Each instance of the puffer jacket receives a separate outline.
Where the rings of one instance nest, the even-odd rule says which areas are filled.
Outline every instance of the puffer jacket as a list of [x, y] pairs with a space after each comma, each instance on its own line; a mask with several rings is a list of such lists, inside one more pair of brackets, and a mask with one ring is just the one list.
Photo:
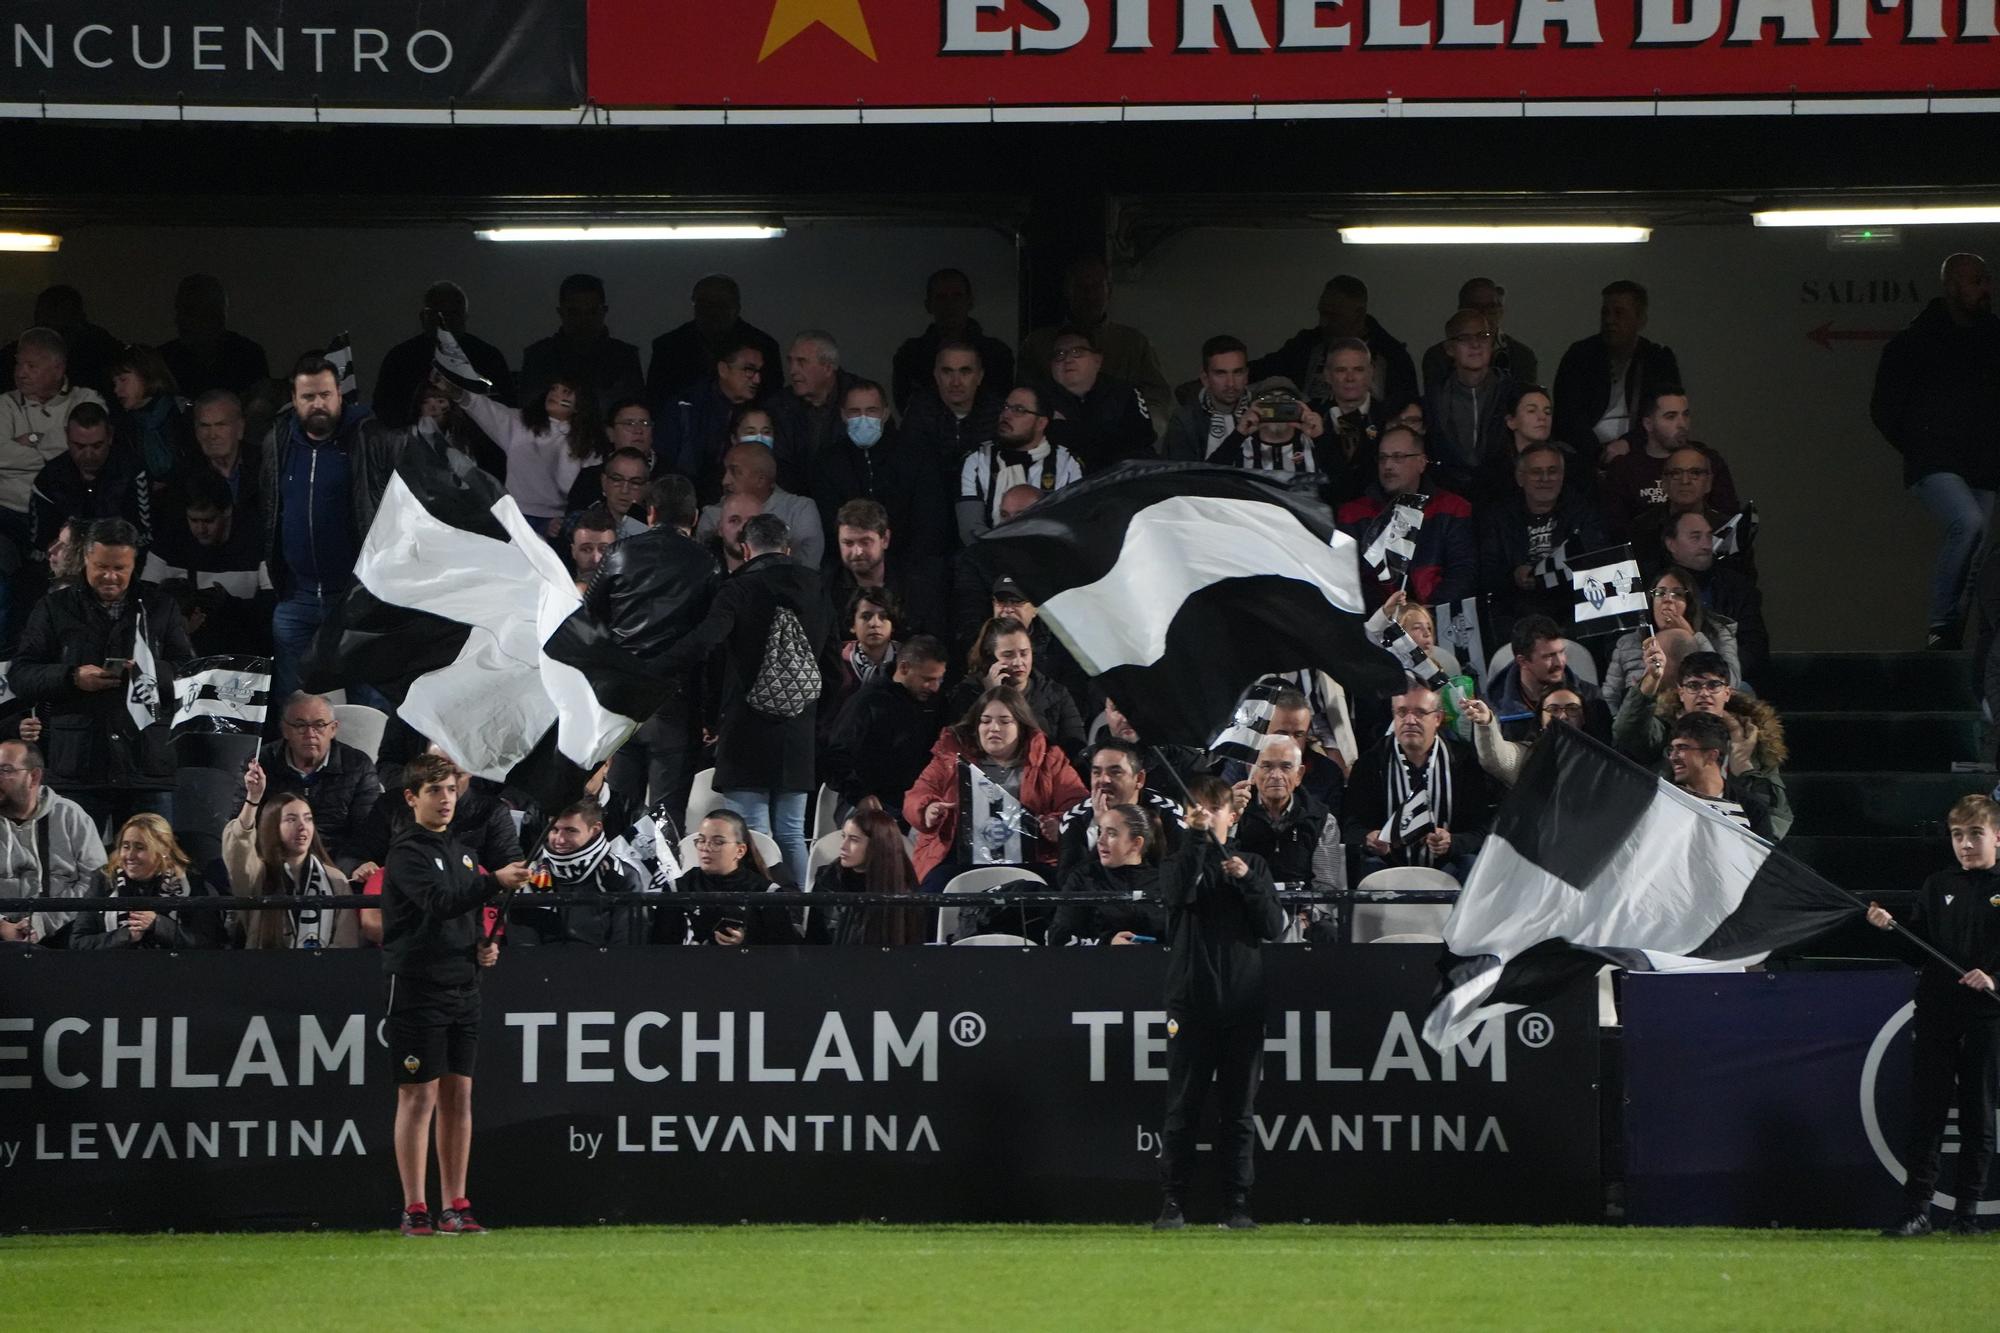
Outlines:
[[[1622, 636], [1614, 643], [1601, 687], [1601, 694], [1607, 706], [1615, 712], [1627, 691], [1644, 673], [1644, 642], [1647, 632], [1636, 628]], [[1735, 623], [1726, 617], [1711, 613], [1704, 616], [1704, 629], [1695, 635], [1693, 651], [1708, 651], [1720, 654], [1727, 665], [1731, 686], [1739, 685], [1744, 678], [1740, 663]]]
[[[933, 748], [932, 759], [904, 799], [902, 813], [907, 825], [920, 831], [914, 854], [914, 867], [920, 879], [955, 855], [959, 812], [959, 762], [977, 757], [961, 745], [953, 729], [943, 730]], [[1060, 813], [1083, 798], [1087, 790], [1066, 756], [1039, 731], [1027, 737], [1027, 752], [1022, 768], [1019, 800], [1027, 812], [1036, 818]], [[936, 829], [923, 829], [923, 812], [933, 801], [949, 804]], [[1056, 861], [1056, 842], [1036, 843], [1036, 862], [1051, 865]]]
[[[1774, 708], [1764, 700], [1735, 693], [1724, 707], [1732, 717], [1749, 720], [1759, 733], [1748, 772], [1731, 771], [1730, 777], [1741, 779], [1745, 789], [1768, 805], [1773, 840], [1785, 838], [1795, 820], [1780, 767], [1788, 757], [1783, 725]], [[1635, 760], [1664, 772], [1663, 747], [1682, 712], [1678, 690], [1661, 690], [1657, 698], [1650, 698], [1635, 688], [1627, 692], [1613, 722], [1613, 740], [1619, 750]]]

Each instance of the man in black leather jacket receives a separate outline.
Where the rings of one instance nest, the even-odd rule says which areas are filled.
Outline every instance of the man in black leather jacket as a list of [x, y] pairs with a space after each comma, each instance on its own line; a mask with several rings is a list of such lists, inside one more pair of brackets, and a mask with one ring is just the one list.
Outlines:
[[[692, 538], [698, 512], [694, 490], [686, 479], [669, 473], [654, 483], [650, 497], [650, 530], [618, 542], [606, 556], [584, 599], [589, 613], [608, 628], [616, 644], [650, 665], [657, 662], [670, 646], [703, 621], [722, 579], [710, 552]], [[700, 747], [698, 727], [700, 669], [676, 672], [677, 689], [614, 756], [610, 782], [616, 791], [650, 792], [652, 800], [667, 799], [671, 810], [683, 810], [690, 795]]]

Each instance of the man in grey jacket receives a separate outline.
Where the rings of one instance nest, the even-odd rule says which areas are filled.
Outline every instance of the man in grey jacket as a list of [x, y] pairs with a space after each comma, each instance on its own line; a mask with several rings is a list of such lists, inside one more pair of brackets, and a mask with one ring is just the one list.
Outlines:
[[[99, 834], [79, 804], [43, 786], [43, 758], [37, 747], [19, 740], [0, 743], [0, 832], [0, 895], [15, 897], [74, 898], [88, 893], [107, 859]], [[75, 913], [49, 909], [18, 920], [0, 916], [0, 941], [61, 944]]]

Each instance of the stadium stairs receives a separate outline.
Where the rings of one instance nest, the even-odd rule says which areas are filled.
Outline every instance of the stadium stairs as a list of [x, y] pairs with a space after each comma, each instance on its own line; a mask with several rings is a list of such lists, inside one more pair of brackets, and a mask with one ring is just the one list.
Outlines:
[[[1996, 780], [1980, 747], [1980, 715], [1972, 691], [1971, 654], [1932, 652], [1775, 653], [1769, 679], [1759, 685], [1783, 718], [1790, 757], [1784, 772], [1797, 822], [1782, 846], [1836, 884], [1899, 911], [1930, 872], [1952, 865], [1943, 819], [1951, 803], [1964, 794], [1990, 791]], [[1886, 936], [1859, 924], [1818, 942], [1805, 952], [1814, 957], [1883, 957]]]

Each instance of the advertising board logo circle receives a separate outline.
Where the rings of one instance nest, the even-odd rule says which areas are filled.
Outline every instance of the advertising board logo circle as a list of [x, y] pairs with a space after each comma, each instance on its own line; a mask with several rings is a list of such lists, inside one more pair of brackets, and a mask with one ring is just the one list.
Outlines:
[[[1907, 1171], [1895, 1148], [1890, 1145], [1883, 1130], [1878, 1110], [1878, 1077], [1885, 1054], [1900, 1032], [1913, 1019], [1915, 1004], [1911, 1001], [1906, 1003], [1887, 1019], [1870, 1046], [1859, 1080], [1860, 1110], [1867, 1139], [1878, 1160], [1891, 1177], [1900, 1185], [1907, 1181]], [[1937, 1189], [1931, 1198], [1935, 1205], [1946, 1210], [1956, 1210], [1956, 1197]], [[1977, 1203], [1976, 1212], [1985, 1216], [2000, 1213], [2000, 1200], [1986, 1200]]]
[[1555, 1034], [1555, 1026], [1550, 1018], [1540, 1012], [1530, 1012], [1517, 1019], [1516, 1034], [1523, 1045], [1532, 1049], [1540, 1049], [1550, 1044]]
[[959, 1046], [968, 1048], [981, 1044], [987, 1033], [985, 1020], [975, 1012], [963, 1011], [949, 1019], [948, 1030], [951, 1040]]
[[1586, 579], [1585, 590], [1586, 598], [1594, 609], [1602, 609], [1607, 599], [1606, 591], [1597, 578]]

